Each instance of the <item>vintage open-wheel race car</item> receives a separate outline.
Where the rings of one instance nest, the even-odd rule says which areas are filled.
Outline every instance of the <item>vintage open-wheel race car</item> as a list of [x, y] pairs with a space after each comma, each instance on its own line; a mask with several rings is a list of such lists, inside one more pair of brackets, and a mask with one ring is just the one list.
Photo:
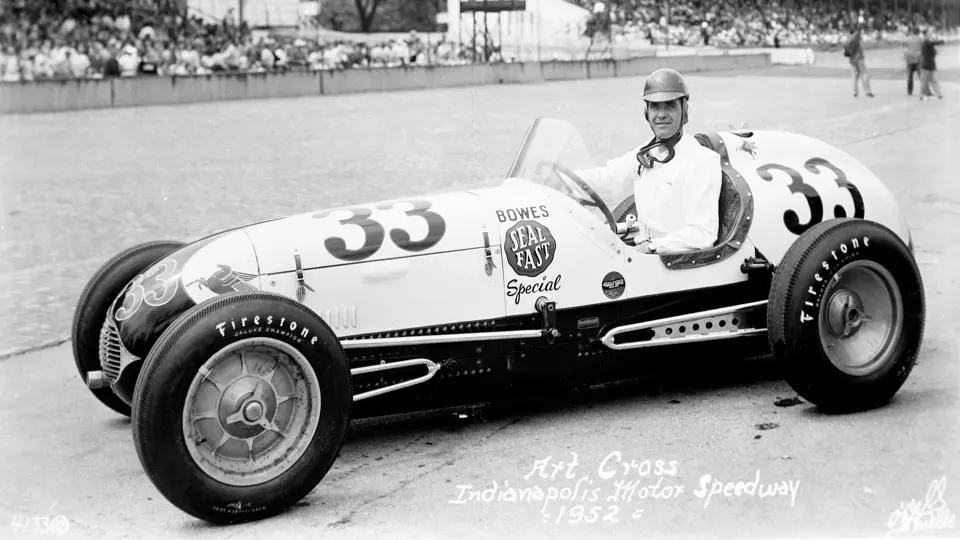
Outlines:
[[692, 354], [716, 354], [720, 347], [753, 342], [780, 363], [788, 383], [804, 398], [826, 410], [855, 411], [883, 405], [900, 389], [915, 363], [923, 335], [926, 302], [908, 225], [890, 191], [864, 165], [834, 146], [797, 134], [744, 130], [689, 135], [721, 156], [720, 232], [714, 246], [692, 252], [643, 254], [629, 244], [635, 221], [630, 196], [608, 205], [577, 172], [595, 166], [576, 128], [562, 120], [543, 118], [533, 124], [503, 185], [298, 214], [229, 230], [189, 243], [165, 241], [132, 246], [104, 264], [81, 295], [73, 323], [73, 351], [81, 377], [101, 403], [132, 418], [135, 447], [148, 477], [169, 501], [192, 516], [218, 523], [262, 519], [293, 505], [317, 486], [338, 456], [350, 419], [479, 401], [513, 384], [595, 383], [632, 376], [660, 359]]

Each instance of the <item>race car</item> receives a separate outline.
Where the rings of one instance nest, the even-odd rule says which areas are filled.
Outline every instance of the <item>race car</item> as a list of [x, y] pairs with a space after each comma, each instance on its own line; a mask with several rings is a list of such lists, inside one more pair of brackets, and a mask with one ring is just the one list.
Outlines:
[[652, 368], [655, 362], [674, 361], [751, 343], [780, 363], [788, 383], [804, 398], [826, 410], [857, 411], [885, 405], [907, 380], [921, 347], [926, 301], [907, 223], [893, 195], [870, 170], [840, 149], [804, 136], [780, 132], [736, 130], [690, 135], [721, 157], [722, 187], [717, 210], [721, 228], [715, 243], [704, 250], [646, 254], [635, 248], [637, 225], [632, 194], [615, 201], [603, 200], [583, 174], [595, 165], [576, 127], [560, 119], [540, 118], [531, 126], [503, 185], [310, 212], [240, 227], [186, 244], [172, 241], [144, 243], [121, 252], [97, 271], [79, 299], [73, 325], [73, 351], [81, 377], [99, 400], [121, 414], [131, 415], [136, 449], [147, 475], [164, 497], [188, 514], [217, 524], [256, 520], [281, 512], [312, 491], [334, 464], [351, 419], [480, 400], [508, 389], [618, 380]]

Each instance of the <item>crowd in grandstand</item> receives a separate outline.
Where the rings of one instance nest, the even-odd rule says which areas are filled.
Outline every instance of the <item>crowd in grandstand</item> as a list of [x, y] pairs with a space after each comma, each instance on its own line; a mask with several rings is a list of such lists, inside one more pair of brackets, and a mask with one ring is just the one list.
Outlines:
[[8, 82], [24, 80], [145, 75], [199, 75], [230, 71], [265, 71], [305, 69], [340, 69], [356, 66], [393, 66], [408, 64], [465, 62], [449, 41], [439, 40], [428, 47], [414, 31], [406, 40], [396, 39], [370, 45], [343, 41], [317, 42], [294, 37], [254, 38], [246, 24], [238, 24], [229, 16], [215, 25], [194, 16], [161, 15], [127, 10], [122, 5], [98, 0], [65, 0], [57, 2], [20, 2], [0, 3], [0, 80]]
[[[685, 46], [744, 47], [784, 47], [799, 46], [832, 47], [844, 42], [854, 25], [864, 29], [864, 40], [903, 42], [913, 28], [923, 28], [937, 24], [939, 20], [935, 11], [907, 10], [905, 5], [895, 12], [891, 8], [881, 12], [858, 9], [850, 11], [836, 7], [848, 5], [846, 1], [836, 3], [825, 0], [726, 0], [720, 3], [707, 0], [686, 0], [668, 5], [656, 0], [639, 0], [633, 13], [619, 13], [613, 8], [610, 12], [618, 31], [627, 34], [642, 34], [654, 44], [670, 43]], [[616, 25], [618, 17], [621, 21], [632, 21], [622, 25]]]
[[[360, 66], [394, 66], [410, 64], [450, 64], [471, 62], [478, 56], [467, 47], [443, 39], [428, 43], [413, 32], [405, 39], [395, 39], [378, 43], [311, 40], [294, 37], [254, 37], [250, 29], [230, 16], [214, 24], [192, 16], [161, 14], [130, 3], [110, 0], [8, 0], [0, 3], [0, 81], [9, 82], [51, 79], [148, 75], [191, 75], [235, 71], [255, 72], [300, 69], [342, 69]], [[639, 33], [654, 43], [727, 47], [758, 46], [835, 45], [844, 39], [852, 23], [866, 28], [865, 41], [873, 39], [900, 40], [913, 28], [927, 26], [936, 20], [928, 13], [889, 10], [884, 17], [860, 11], [851, 13], [831, 9], [829, 3], [813, 0], [790, 2], [789, 8], [775, 0], [730, 0], [718, 3], [707, 0], [678, 0], [666, 14], [657, 0], [641, 0], [634, 14], [619, 13], [620, 20], [632, 22], [617, 25], [617, 13], [611, 12], [619, 32]]]

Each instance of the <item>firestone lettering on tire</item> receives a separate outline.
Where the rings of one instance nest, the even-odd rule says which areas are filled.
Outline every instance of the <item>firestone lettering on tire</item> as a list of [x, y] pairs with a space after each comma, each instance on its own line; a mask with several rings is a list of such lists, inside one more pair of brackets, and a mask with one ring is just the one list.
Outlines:
[[[831, 250], [831, 257], [821, 262], [821, 266], [825, 272], [823, 276], [818, 272], [813, 276], [816, 281], [825, 285], [834, 274], [848, 261], [860, 255], [860, 247], [870, 247], [870, 239], [867, 235], [861, 238], [857, 237], [852, 238], [849, 243], [842, 243], [835, 249]], [[817, 313], [824, 287], [818, 290], [811, 286], [808, 290], [808, 294], [814, 298], [807, 300], [803, 303]], [[802, 309], [800, 315], [800, 322], [805, 323], [816, 319], [816, 317], [809, 315]]]
[[278, 320], [271, 315], [264, 317], [260, 314], [226, 320], [216, 323], [215, 328], [223, 337], [227, 337], [227, 331], [231, 333], [230, 337], [239, 337], [259, 332], [274, 333], [294, 339], [297, 343], [303, 343], [308, 339], [310, 345], [315, 345], [319, 338], [310, 329], [294, 320], [282, 317]]

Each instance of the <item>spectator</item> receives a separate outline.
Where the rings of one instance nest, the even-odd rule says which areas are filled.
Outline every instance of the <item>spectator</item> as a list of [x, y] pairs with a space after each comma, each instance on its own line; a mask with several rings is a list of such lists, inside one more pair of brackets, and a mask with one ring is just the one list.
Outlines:
[[921, 60], [920, 64], [921, 72], [921, 100], [925, 100], [935, 94], [939, 99], [943, 99], [938, 80], [936, 79], [935, 74], [937, 68], [935, 58], [937, 54], [935, 46], [945, 42], [941, 39], [937, 39], [934, 33], [933, 27], [928, 27], [925, 38], [921, 47]]
[[160, 51], [156, 50], [156, 45], [151, 38], [147, 37], [137, 52], [142, 54], [138, 68], [138, 73], [144, 75], [158, 75], [161, 69], [163, 60]]
[[87, 52], [87, 45], [80, 43], [75, 51], [71, 50], [67, 54], [69, 61], [70, 75], [75, 78], [85, 78], [91, 75], [91, 62]]
[[41, 46], [39, 52], [34, 55], [33, 60], [33, 73], [35, 78], [49, 78], [53, 76], [53, 66], [51, 57], [52, 51], [52, 47], [49, 40], [45, 40]]
[[264, 69], [269, 70], [273, 70], [275, 66], [276, 61], [276, 57], [268, 42], [261, 47], [260, 62]]
[[141, 62], [140, 54], [137, 48], [131, 42], [126, 42], [117, 55], [117, 59], [120, 68], [121, 76], [126, 77], [131, 77], [137, 75], [139, 71]]
[[416, 31], [411, 29], [409, 37], [406, 43], [409, 51], [409, 64], [416, 64], [419, 56], [422, 54], [423, 44]]
[[120, 77], [122, 73], [120, 64], [117, 58], [117, 54], [120, 50], [114, 45], [107, 49], [105, 49], [107, 56], [107, 60], [106, 60], [103, 73], [104, 77]]
[[859, 93], [858, 82], [862, 83], [862, 85], [867, 97], [874, 97], [871, 91], [869, 77], [866, 67], [864, 50], [862, 44], [862, 39], [860, 27], [856, 26], [853, 30], [844, 48], [844, 56], [848, 57], [851, 66], [853, 71], [853, 85], [854, 97], [858, 97]]
[[903, 48], [907, 74], [907, 92], [908, 96], [912, 95], [914, 86], [914, 75], [920, 76], [920, 70], [919, 66], [921, 58], [921, 47], [923, 42], [919, 27], [915, 27], [910, 37], [904, 44]]
[[202, 40], [197, 39], [190, 43], [184, 43], [180, 52], [180, 61], [185, 74], [195, 74], [202, 68], [201, 57]]
[[15, 50], [12, 46], [6, 46], [1, 49], [0, 56], [0, 81], [5, 82], [16, 82], [20, 80], [20, 67], [19, 58]]

